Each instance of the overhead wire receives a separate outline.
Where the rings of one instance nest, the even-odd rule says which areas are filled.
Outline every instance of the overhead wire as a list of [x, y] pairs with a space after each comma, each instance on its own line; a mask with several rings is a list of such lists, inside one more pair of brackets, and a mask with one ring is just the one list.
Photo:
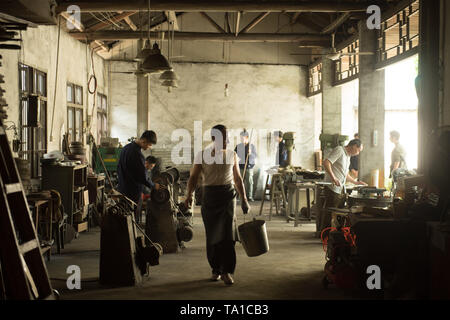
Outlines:
[[59, 63], [60, 43], [61, 22], [61, 15], [59, 15], [58, 18], [58, 25], [57, 46], [56, 58], [55, 75], [55, 83], [54, 87], [52, 116], [50, 132], [50, 141], [53, 141], [53, 131], [54, 117], [56, 106], [56, 102], [57, 84]]

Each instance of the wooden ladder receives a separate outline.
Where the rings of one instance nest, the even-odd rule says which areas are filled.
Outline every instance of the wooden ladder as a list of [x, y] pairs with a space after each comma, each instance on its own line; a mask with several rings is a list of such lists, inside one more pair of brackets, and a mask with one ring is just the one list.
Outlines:
[[3, 120], [0, 120], [0, 188], [2, 192], [0, 199], [0, 274], [1, 291], [0, 296], [9, 300], [22, 300], [51, 299], [55, 298], [41, 251], [40, 245], [17, 168], [3, 124]]

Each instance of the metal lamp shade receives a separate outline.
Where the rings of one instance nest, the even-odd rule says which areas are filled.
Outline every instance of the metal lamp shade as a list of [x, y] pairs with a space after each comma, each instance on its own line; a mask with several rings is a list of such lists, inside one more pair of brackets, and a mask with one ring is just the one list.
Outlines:
[[162, 80], [179, 80], [179, 78], [175, 72], [174, 72], [172, 68], [171, 70], [163, 72], [160, 77], [159, 79]]
[[150, 46], [150, 42], [147, 40], [144, 47], [137, 55], [134, 59], [136, 61], [143, 61], [153, 52], [151, 47]]
[[170, 87], [174, 87], [177, 88], [178, 86], [178, 82], [175, 80], [166, 80], [162, 82], [162, 86]]
[[149, 73], [157, 73], [167, 71], [171, 69], [170, 65], [168, 61], [161, 53], [159, 48], [157, 44], [155, 43], [152, 50], [152, 54], [147, 57], [144, 61], [141, 68], [145, 71]]

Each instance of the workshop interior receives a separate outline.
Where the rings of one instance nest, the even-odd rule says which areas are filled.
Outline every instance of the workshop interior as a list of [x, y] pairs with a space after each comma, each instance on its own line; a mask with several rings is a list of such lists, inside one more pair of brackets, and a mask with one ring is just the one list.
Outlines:
[[[0, 2], [0, 244], [0, 300], [398, 300], [449, 300], [450, 294], [450, 3], [444, 0], [240, 1], [173, 0], [4, 0]], [[208, 164], [205, 151], [222, 149], [236, 155], [232, 163]], [[222, 147], [214, 135], [214, 128], [227, 135]], [[214, 269], [219, 258], [220, 272]]]

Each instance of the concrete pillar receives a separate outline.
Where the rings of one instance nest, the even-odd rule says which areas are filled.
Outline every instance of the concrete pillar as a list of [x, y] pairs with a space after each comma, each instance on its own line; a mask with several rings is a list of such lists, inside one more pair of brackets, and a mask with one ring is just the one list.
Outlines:
[[149, 98], [148, 81], [148, 77], [139, 75], [137, 77], [137, 132], [138, 138], [146, 130], [148, 130], [149, 126]]
[[[359, 171], [360, 179], [370, 184], [372, 171], [378, 169], [381, 178], [384, 172], [384, 144], [385, 100], [385, 77], [384, 70], [374, 70], [375, 55], [367, 56], [361, 55], [359, 59], [359, 135], [364, 145], [364, 149], [360, 156], [360, 166]], [[376, 44], [377, 30], [368, 30], [365, 21], [359, 22], [359, 29], [360, 51], [376, 52]]]
[[327, 134], [341, 134], [342, 101], [341, 94], [341, 86], [333, 86], [334, 78], [334, 65], [332, 60], [324, 58], [322, 64], [322, 133]]
[[443, 125], [450, 125], [450, 23], [445, 21], [450, 21], [450, 2], [443, 0], [442, 4], [444, 7], [444, 16], [440, 23], [443, 27], [441, 38], [443, 40], [442, 47], [444, 58], [444, 93], [443, 114], [441, 115], [440, 124]]
[[419, 63], [419, 100], [418, 113], [419, 121], [418, 125], [419, 145], [418, 166], [419, 172], [425, 172], [430, 165], [429, 158], [431, 144], [429, 138], [431, 134], [439, 125], [439, 106], [440, 68], [439, 59], [440, 39], [439, 35], [440, 5], [440, 0], [428, 0], [426, 1], [420, 1], [420, 40]]
[[[145, 130], [148, 130], [149, 126], [149, 84], [148, 77], [141, 75], [137, 75], [137, 137], [140, 137]], [[138, 44], [138, 48], [143, 48], [143, 41], [139, 39]]]

